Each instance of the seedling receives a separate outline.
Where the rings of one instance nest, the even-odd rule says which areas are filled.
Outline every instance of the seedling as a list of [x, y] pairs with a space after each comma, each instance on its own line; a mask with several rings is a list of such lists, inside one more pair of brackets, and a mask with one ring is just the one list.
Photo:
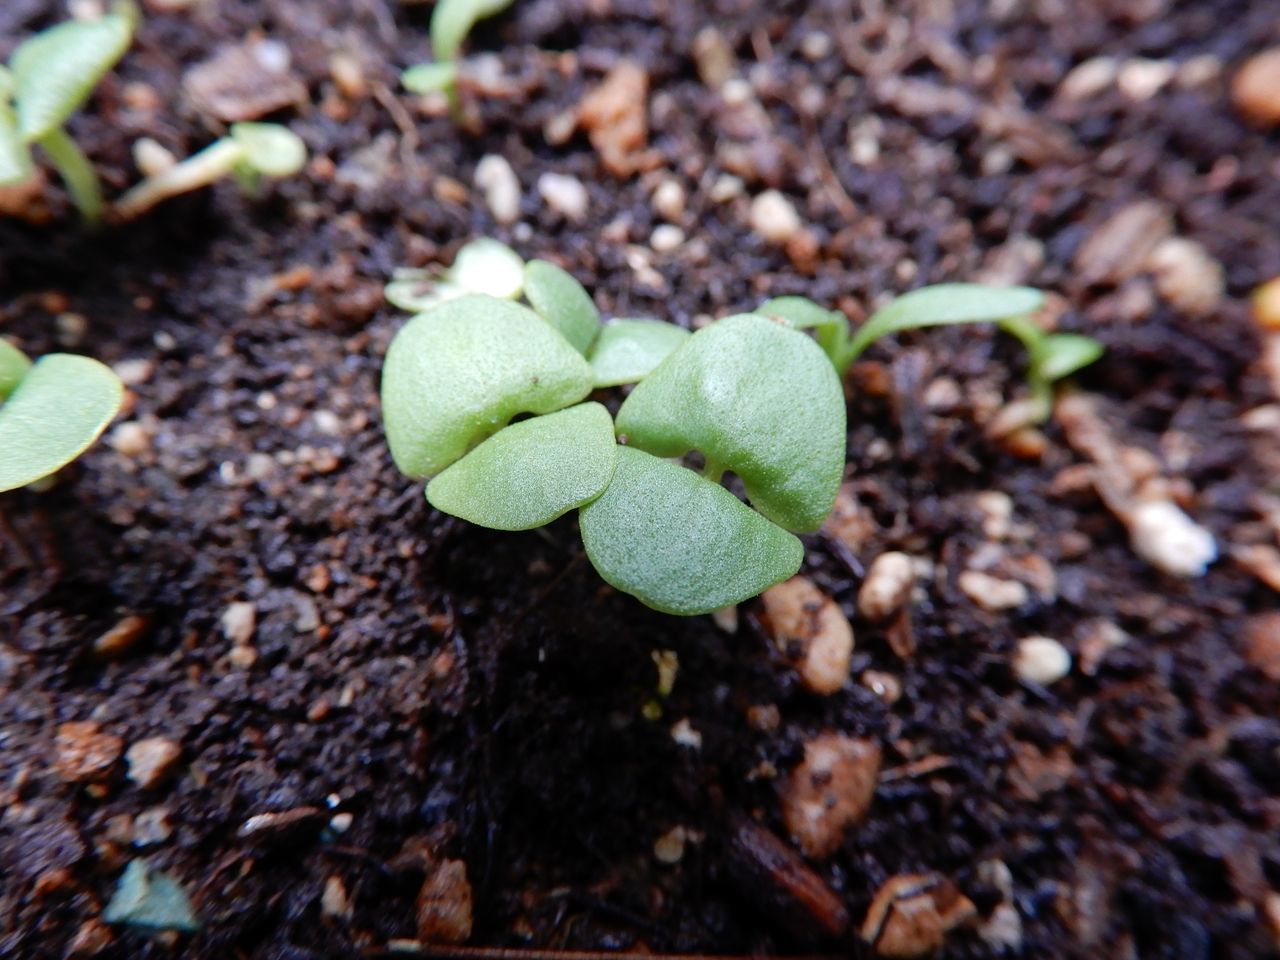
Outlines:
[[116, 204], [113, 211], [121, 221], [134, 219], [163, 201], [179, 195], [209, 186], [229, 176], [235, 176], [248, 192], [256, 192], [263, 176], [286, 177], [298, 173], [306, 162], [307, 152], [304, 142], [290, 130], [278, 124], [243, 122], [231, 125], [227, 138], [220, 139], [189, 158], [147, 178], [129, 191]]
[[801, 297], [784, 297], [768, 301], [759, 308], [760, 313], [784, 320], [799, 329], [814, 329], [816, 340], [842, 375], [878, 337], [904, 330], [949, 325], [994, 322], [1021, 341], [1029, 354], [1027, 378], [1042, 421], [1051, 414], [1052, 384], [1099, 360], [1105, 348], [1095, 339], [1071, 333], [1047, 333], [1027, 318], [1044, 304], [1043, 292], [1029, 287], [995, 287], [973, 284], [940, 284], [919, 289], [899, 297], [873, 315], [852, 335], [844, 316]]
[[34, 172], [31, 145], [39, 146], [58, 172], [72, 201], [88, 224], [100, 223], [104, 208], [99, 180], [87, 158], [64, 129], [64, 124], [83, 104], [101, 78], [118, 62], [131, 42], [138, 11], [131, 2], [117, 3], [114, 11], [95, 20], [73, 20], [54, 26], [27, 40], [15, 50], [6, 69], [0, 66], [0, 186], [25, 182]]
[[15, 489], [48, 477], [75, 459], [97, 439], [119, 410], [123, 399], [123, 384], [108, 367], [87, 357], [64, 354], [47, 354], [34, 364], [18, 349], [0, 338], [0, 492]]
[[407, 90], [418, 94], [445, 93], [455, 116], [460, 112], [458, 89], [461, 46], [477, 22], [500, 13], [512, 5], [515, 0], [440, 0], [434, 8], [430, 25], [430, 34], [434, 61], [413, 66], [404, 71], [400, 80]]
[[[606, 581], [657, 609], [678, 614], [703, 613], [753, 596], [797, 571], [804, 549], [792, 532], [816, 530], [833, 505], [844, 464], [844, 406], [838, 379], [817, 344], [794, 329], [753, 314], [728, 318], [694, 334], [655, 320], [624, 320], [602, 326], [591, 298], [569, 273], [537, 259], [523, 266], [520, 288], [532, 307], [474, 292], [432, 302], [397, 334], [388, 352], [382, 383], [384, 418], [393, 458], [403, 473], [428, 481], [425, 494], [434, 507], [474, 523], [502, 530], [533, 529], [577, 508], [587, 555]], [[642, 380], [620, 409], [616, 428], [605, 406], [585, 400], [592, 388], [629, 383]], [[457, 260], [487, 255], [510, 266], [510, 252], [489, 243], [466, 247]], [[741, 478], [750, 506], [720, 484], [727, 470]], [[706, 461], [702, 474], [667, 459], [694, 452]], [[457, 287], [460, 271], [457, 263], [439, 284]]]

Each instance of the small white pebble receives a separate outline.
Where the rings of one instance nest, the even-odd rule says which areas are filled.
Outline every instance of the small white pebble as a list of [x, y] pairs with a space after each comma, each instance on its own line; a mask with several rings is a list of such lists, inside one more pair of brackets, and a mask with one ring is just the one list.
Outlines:
[[807, 34], [801, 42], [801, 54], [810, 61], [817, 61], [823, 59], [831, 53], [833, 48], [833, 42], [831, 36], [824, 32], [814, 31]]
[[571, 221], [580, 221], [586, 217], [589, 199], [586, 187], [575, 177], [553, 173], [543, 173], [539, 178], [537, 185], [538, 193], [550, 207]]
[[779, 192], [771, 189], [760, 194], [752, 201], [750, 213], [750, 222], [752, 230], [764, 239], [772, 243], [784, 243], [802, 229], [802, 224], [794, 206], [788, 198]]
[[1013, 580], [1004, 580], [976, 570], [966, 570], [958, 577], [958, 586], [965, 595], [977, 605], [988, 611], [997, 611], [1013, 609], [1025, 605], [1029, 599], [1029, 591], [1023, 583]]
[[1120, 66], [1116, 79], [1116, 85], [1125, 96], [1135, 102], [1143, 102], [1152, 98], [1174, 79], [1177, 69], [1173, 61], [1135, 58], [1126, 61]]
[[513, 224], [519, 217], [521, 193], [519, 180], [509, 162], [503, 156], [490, 154], [482, 158], [476, 166], [474, 180], [477, 189], [483, 192], [487, 205], [495, 220], [502, 224]]
[[685, 242], [685, 233], [680, 227], [669, 224], [663, 224], [656, 227], [651, 234], [650, 245], [656, 253], [669, 253], [679, 248]]
[[258, 654], [255, 648], [245, 645], [234, 645], [228, 655], [229, 664], [238, 669], [250, 669], [256, 662]]
[[709, 198], [716, 203], [725, 203], [743, 195], [745, 188], [744, 181], [739, 177], [729, 174], [721, 174], [713, 183], [709, 192]]
[[1070, 654], [1062, 644], [1051, 638], [1039, 636], [1023, 638], [1018, 643], [1013, 662], [1014, 669], [1019, 678], [1025, 681], [1045, 686], [1052, 684], [1065, 677], [1070, 672], [1072, 662]]
[[1083, 62], [1071, 70], [1059, 85], [1057, 95], [1066, 101], [1078, 101], [1091, 98], [1101, 93], [1115, 83], [1118, 71], [1118, 64], [1114, 57], [1097, 57]]
[[126, 386], [133, 387], [148, 382], [154, 374], [155, 364], [153, 360], [144, 358], [134, 358], [117, 362], [112, 369]]
[[737, 605], [720, 608], [712, 612], [711, 616], [718, 629], [725, 633], [732, 635], [737, 633], [739, 622]]
[[671, 736], [678, 745], [697, 750], [701, 749], [702, 743], [702, 733], [694, 729], [687, 718], [683, 718], [671, 727]]
[[685, 191], [680, 182], [671, 177], [662, 181], [654, 192], [652, 199], [652, 207], [657, 214], [668, 221], [678, 221], [684, 213], [686, 204], [686, 196]]
[[884, 620], [901, 609], [908, 599], [915, 581], [914, 568], [911, 558], [903, 552], [890, 551], [880, 555], [871, 565], [859, 590], [857, 599], [858, 609], [863, 616], [874, 621]]
[[998, 541], [1010, 536], [1013, 506], [1012, 497], [1002, 491], [991, 490], [979, 493], [973, 498], [974, 505], [982, 517], [981, 524], [983, 532], [988, 540]]
[[150, 445], [150, 433], [143, 425], [135, 421], [130, 421], [120, 424], [113, 429], [108, 441], [111, 447], [123, 456], [132, 458], [140, 456], [148, 450]]
[[332, 817], [329, 822], [329, 827], [336, 833], [341, 834], [347, 832], [353, 824], [354, 816], [351, 812], [340, 812]]
[[334, 412], [326, 409], [319, 409], [313, 415], [313, 420], [317, 429], [322, 433], [329, 436], [337, 436], [341, 434], [342, 430], [341, 420]]
[[254, 632], [256, 625], [256, 608], [251, 602], [238, 601], [229, 604], [222, 614], [220, 619], [223, 636], [237, 646], [242, 646], [248, 643]]
[[1166, 500], [1157, 500], [1140, 504], [1132, 510], [1127, 519], [1132, 547], [1139, 556], [1163, 572], [1176, 576], [1190, 578], [1203, 575], [1208, 565], [1217, 559], [1218, 553], [1213, 534], [1197, 524], [1175, 504]]
[[678, 863], [683, 857], [686, 838], [686, 831], [682, 826], [678, 826], [665, 833], [656, 840], [653, 847], [654, 856], [661, 863], [671, 865]]

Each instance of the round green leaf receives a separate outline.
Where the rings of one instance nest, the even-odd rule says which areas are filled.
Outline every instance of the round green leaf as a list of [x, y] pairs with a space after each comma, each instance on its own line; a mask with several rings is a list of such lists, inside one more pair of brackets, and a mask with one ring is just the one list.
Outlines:
[[429, 477], [441, 471], [506, 424], [518, 413], [548, 414], [582, 400], [591, 390], [591, 370], [587, 363], [564, 339], [526, 307], [488, 296], [470, 295], [439, 304], [411, 319], [392, 341], [384, 364], [381, 393], [385, 426], [393, 458], [401, 472], [414, 477]]
[[1105, 351], [1105, 347], [1095, 339], [1083, 335], [1066, 333], [1047, 334], [1036, 346], [1032, 354], [1033, 375], [1046, 382], [1053, 382], [1064, 378], [1097, 361]]
[[455, 85], [457, 78], [457, 67], [455, 61], [419, 63], [401, 73], [401, 84], [410, 92], [421, 95], [448, 91]]
[[430, 481], [425, 494], [435, 508], [478, 525], [501, 530], [526, 530], [541, 526], [599, 496], [613, 477], [617, 454], [612, 417], [604, 406], [593, 402], [508, 425]]
[[67, 21], [37, 34], [19, 47], [10, 60], [20, 132], [27, 142], [35, 141], [62, 125], [85, 101], [99, 80], [123, 55], [131, 40], [133, 25], [131, 18], [120, 14], [111, 14], [92, 21]]
[[230, 125], [230, 136], [245, 152], [246, 161], [256, 172], [275, 177], [292, 176], [300, 171], [306, 163], [307, 149], [302, 139], [286, 127], [271, 123], [242, 122]]
[[0, 409], [0, 492], [32, 483], [55, 472], [73, 460], [96, 440], [118, 411], [123, 399], [123, 384], [110, 368], [90, 358], [65, 354], [50, 354], [37, 361]]
[[514, 299], [520, 295], [524, 278], [524, 262], [510, 247], [489, 238], [480, 238], [465, 245], [459, 250], [447, 275], [449, 282], [469, 292], [505, 299]]
[[613, 321], [602, 328], [597, 339], [588, 356], [594, 373], [594, 386], [607, 387], [639, 382], [689, 338], [690, 332], [671, 323], [648, 319], [625, 319]]
[[31, 361], [23, 352], [4, 339], [0, 338], [0, 401], [4, 400], [13, 392], [32, 366]]
[[751, 503], [767, 517], [791, 531], [817, 530], [832, 508], [843, 473], [845, 448], [845, 404], [839, 379], [827, 357], [812, 339], [785, 325], [753, 314], [729, 317], [697, 332], [634, 389], [619, 411], [616, 429], [634, 446], [661, 457], [679, 457], [694, 449], [705, 455], [712, 476], [729, 469], [740, 475]]
[[580, 511], [580, 527], [586, 551], [595, 568], [608, 583], [662, 612], [683, 615], [701, 614], [745, 600], [796, 573], [803, 559], [803, 547], [798, 539], [745, 505], [726, 489], [687, 469], [629, 447], [619, 447], [615, 476], [603, 494]]
[[515, 0], [439, 0], [434, 9], [430, 25], [430, 31], [433, 53], [436, 60], [443, 61], [453, 59], [476, 22], [505, 10]]
[[922, 288], [899, 297], [873, 315], [854, 334], [842, 358], [842, 365], [846, 366], [858, 357], [876, 339], [886, 334], [907, 329], [958, 324], [998, 321], [1035, 312], [1045, 302], [1042, 291], [1027, 287], [995, 287], [976, 284], [939, 284]]
[[553, 326], [584, 355], [600, 331], [599, 314], [590, 296], [580, 283], [560, 267], [543, 260], [534, 260], [526, 264], [524, 270], [524, 294], [537, 313]]

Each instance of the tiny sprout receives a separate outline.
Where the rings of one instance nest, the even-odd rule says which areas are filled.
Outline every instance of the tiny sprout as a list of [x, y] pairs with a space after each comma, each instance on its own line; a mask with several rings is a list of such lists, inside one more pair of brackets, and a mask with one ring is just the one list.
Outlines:
[[413, 66], [402, 72], [401, 81], [405, 88], [416, 94], [443, 93], [447, 95], [455, 114], [459, 111], [457, 91], [459, 78], [459, 52], [463, 43], [477, 22], [500, 13], [512, 5], [515, 0], [439, 0], [433, 11], [430, 26], [431, 43], [434, 61]]
[[131, 42], [138, 12], [132, 2], [121, 2], [113, 12], [92, 20], [73, 20], [56, 25], [28, 39], [12, 54], [7, 70], [0, 68], [0, 186], [21, 183], [35, 170], [30, 153], [32, 143], [40, 147], [61, 176], [71, 200], [89, 225], [101, 221], [104, 207], [98, 178], [86, 156], [63, 129], [64, 122], [84, 104], [99, 80], [118, 62]]
[[35, 363], [6, 341], [0, 339], [0, 492], [22, 487], [49, 476], [76, 458], [96, 440], [118, 411], [123, 400], [123, 384], [107, 366], [86, 357], [64, 354], [46, 355]]
[[228, 136], [215, 142], [187, 159], [157, 171], [126, 193], [115, 205], [115, 213], [122, 220], [134, 219], [167, 199], [208, 186], [228, 176], [235, 176], [249, 192], [256, 190], [262, 176], [287, 177], [299, 172], [306, 162], [307, 150], [301, 138], [283, 126], [267, 123], [244, 122], [231, 125]]
[[1022, 342], [1030, 356], [1027, 377], [1042, 420], [1050, 416], [1052, 384], [1097, 361], [1105, 348], [1092, 338], [1076, 334], [1047, 333], [1027, 318], [1044, 304], [1043, 292], [1029, 287], [995, 287], [976, 284], [940, 284], [919, 289], [899, 297], [872, 315], [852, 336], [843, 314], [826, 310], [803, 297], [782, 297], [764, 303], [758, 312], [785, 321], [797, 329], [813, 329], [818, 343], [842, 375], [878, 337], [905, 330], [948, 325], [993, 322]]

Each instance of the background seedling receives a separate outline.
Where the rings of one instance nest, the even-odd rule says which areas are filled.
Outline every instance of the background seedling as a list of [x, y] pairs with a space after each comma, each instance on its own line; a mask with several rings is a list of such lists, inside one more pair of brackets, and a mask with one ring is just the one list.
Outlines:
[[784, 297], [768, 301], [759, 308], [760, 313], [782, 319], [798, 329], [814, 329], [816, 340], [842, 375], [876, 339], [903, 330], [949, 325], [994, 322], [1021, 341], [1029, 353], [1028, 380], [1042, 420], [1049, 416], [1053, 384], [1101, 358], [1104, 348], [1098, 341], [1083, 335], [1045, 332], [1027, 318], [1044, 304], [1043, 292], [1029, 287], [996, 287], [974, 284], [939, 284], [907, 293], [875, 313], [852, 335], [843, 315], [823, 308], [803, 297]]
[[301, 170], [306, 161], [306, 146], [298, 136], [286, 128], [277, 124], [244, 122], [231, 125], [228, 137], [217, 141], [191, 157], [145, 179], [121, 198], [115, 206], [115, 213], [122, 220], [134, 219], [168, 198], [209, 186], [225, 177], [235, 176], [249, 192], [256, 190], [262, 176], [280, 177], [291, 176]]
[[50, 354], [32, 364], [22, 352], [0, 339], [0, 492], [22, 487], [47, 477], [71, 462], [96, 440], [118, 411], [123, 399], [123, 384], [107, 366], [86, 357], [64, 354]]
[[511, 6], [514, 0], [439, 0], [433, 11], [430, 27], [433, 62], [416, 65], [403, 72], [401, 80], [406, 89], [418, 94], [445, 93], [455, 116], [460, 112], [458, 93], [460, 50], [463, 43], [477, 22], [497, 14]]
[[58, 172], [72, 200], [86, 222], [94, 224], [102, 220], [103, 204], [98, 177], [84, 154], [62, 127], [86, 100], [100, 79], [118, 62], [131, 42], [138, 11], [132, 3], [118, 3], [114, 11], [95, 20], [71, 20], [43, 31], [20, 45], [11, 57], [8, 70], [0, 71], [0, 186], [24, 182], [35, 170], [29, 148], [38, 144]]

